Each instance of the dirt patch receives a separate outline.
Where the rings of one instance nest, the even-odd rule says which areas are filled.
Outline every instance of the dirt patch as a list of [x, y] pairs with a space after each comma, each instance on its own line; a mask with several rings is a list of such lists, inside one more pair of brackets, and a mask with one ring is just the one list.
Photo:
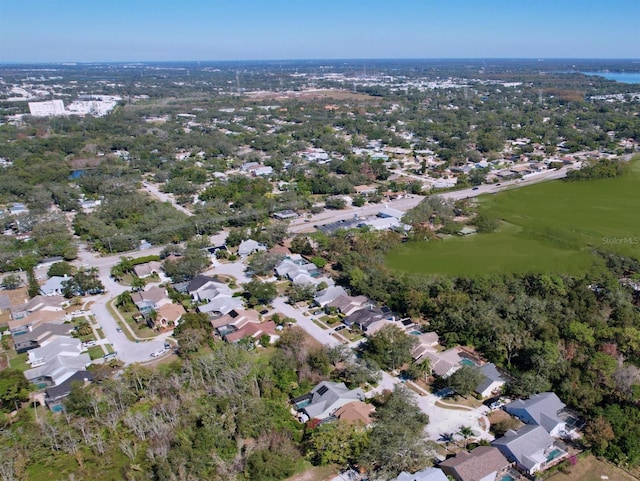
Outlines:
[[625, 471], [606, 462], [598, 460], [595, 456], [590, 455], [583, 458], [579, 458], [574, 466], [567, 466], [565, 472], [559, 471], [547, 479], [553, 481], [604, 481], [608, 479], [610, 481], [638, 481], [638, 479]]
[[[7, 297], [11, 306], [16, 306], [21, 305], [25, 303], [29, 300], [26, 287], [24, 286], [17, 289], [9, 290], [4, 289], [0, 291], [0, 294]], [[0, 310], [0, 326], [6, 326], [11, 318], [9, 309]]]
[[338, 469], [333, 466], [324, 466], [320, 467], [313, 467], [308, 469], [301, 473], [295, 475], [287, 479], [286, 481], [328, 481], [334, 478], [338, 473]]
[[492, 425], [496, 424], [502, 421], [507, 421], [505, 420], [511, 419], [511, 417], [508, 413], [503, 410], [499, 409], [497, 409], [488, 414], [487, 416], [489, 420]]

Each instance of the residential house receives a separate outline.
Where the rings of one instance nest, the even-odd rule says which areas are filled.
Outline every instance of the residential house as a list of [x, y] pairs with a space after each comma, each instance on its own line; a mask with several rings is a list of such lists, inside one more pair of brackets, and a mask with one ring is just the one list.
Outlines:
[[500, 450], [501, 453], [509, 460], [516, 463], [519, 468], [530, 475], [543, 470], [567, 456], [568, 453], [555, 442], [543, 426], [528, 425], [521, 428], [517, 431], [510, 430], [502, 437], [493, 441], [492, 445]]
[[166, 289], [158, 286], [152, 286], [151, 288], [145, 291], [132, 292], [131, 297], [134, 303], [141, 313], [146, 315], [152, 311], [156, 311], [162, 306], [172, 302], [167, 293]]
[[275, 271], [278, 276], [282, 278], [286, 278], [292, 281], [297, 275], [317, 276], [319, 272], [318, 268], [312, 263], [308, 262], [298, 254], [292, 254], [284, 259], [275, 267]]
[[266, 251], [268, 247], [252, 239], [249, 239], [241, 242], [238, 248], [238, 254], [241, 258], [245, 258], [255, 252], [262, 251]]
[[438, 350], [436, 348], [439, 344], [439, 336], [434, 332], [430, 332], [426, 333], [423, 333], [417, 336], [418, 342], [412, 351], [412, 356], [413, 360], [417, 362], [421, 360], [428, 351], [434, 353]]
[[64, 356], [69, 357], [77, 357], [83, 349], [81, 343], [80, 339], [66, 336], [62, 336], [55, 339], [41, 347], [28, 351], [28, 362], [32, 367], [36, 367], [46, 363], [56, 357]]
[[245, 338], [250, 338], [257, 341], [264, 335], [269, 336], [269, 343], [273, 343], [279, 339], [274, 321], [271, 320], [257, 323], [251, 322], [236, 330], [228, 333], [223, 336], [225, 341], [232, 343], [236, 343]]
[[319, 307], [323, 307], [337, 298], [341, 296], [346, 296], [348, 295], [344, 288], [340, 286], [332, 286], [317, 292], [314, 298], [314, 303], [318, 305]]
[[448, 479], [441, 469], [432, 467], [428, 467], [416, 472], [412, 474], [405, 471], [401, 472], [399, 476], [391, 481], [448, 481]]
[[261, 165], [257, 167], [255, 167], [250, 169], [250, 173], [255, 177], [260, 176], [268, 176], [272, 175], [274, 171], [272, 166], [269, 166]]
[[90, 356], [86, 353], [82, 353], [77, 356], [58, 356], [47, 362], [34, 368], [26, 370], [24, 374], [29, 381], [35, 384], [45, 386], [54, 386], [62, 383], [77, 372], [85, 369], [91, 362]]
[[21, 319], [35, 312], [44, 311], [56, 312], [63, 311], [61, 304], [67, 300], [62, 296], [48, 296], [37, 295], [25, 303], [17, 306], [12, 306], [10, 309], [12, 319], [17, 320]]
[[24, 333], [13, 335], [14, 347], [17, 353], [20, 354], [45, 345], [57, 338], [61, 336], [69, 336], [74, 329], [71, 324], [48, 322], [38, 326], [31, 331]]
[[40, 294], [46, 296], [58, 296], [62, 295], [65, 283], [71, 280], [71, 277], [67, 275], [63, 276], [53, 276], [48, 279], [40, 288]]
[[134, 266], [134, 272], [136, 276], [140, 278], [144, 278], [159, 274], [161, 271], [161, 263], [157, 261], [152, 261]]
[[62, 296], [46, 296], [38, 295], [24, 304], [10, 307], [11, 318], [8, 322], [9, 329], [12, 334], [26, 333], [40, 325], [47, 322], [60, 321], [64, 320], [66, 314], [61, 305], [67, 300]]
[[310, 284], [316, 286], [323, 282], [330, 286], [334, 285], [334, 281], [329, 278], [320, 276], [320, 271], [313, 263], [309, 263], [297, 254], [292, 254], [283, 260], [275, 267], [275, 271], [278, 276], [289, 279], [295, 285]]
[[510, 403], [505, 406], [505, 410], [525, 423], [531, 425], [537, 425], [541, 426], [552, 436], [560, 436], [566, 427], [565, 422], [559, 417], [559, 413], [567, 406], [561, 401], [555, 393], [551, 392], [543, 393], [531, 395], [528, 400], [517, 400]]
[[395, 318], [392, 313], [387, 313], [377, 307], [369, 306], [358, 310], [343, 319], [344, 324], [350, 327], [357, 327], [367, 334], [370, 335], [382, 328], [386, 324], [394, 320]]
[[350, 402], [337, 409], [334, 413], [334, 416], [343, 422], [351, 424], [359, 423], [366, 426], [372, 423], [372, 415], [375, 411], [375, 407], [372, 405], [359, 400]]
[[84, 370], [80, 370], [58, 385], [45, 389], [45, 403], [49, 409], [55, 412], [60, 411], [64, 408], [62, 404], [65, 398], [69, 396], [73, 387], [76, 383], [84, 385], [94, 380], [91, 372]]
[[326, 304], [325, 308], [336, 308], [341, 313], [346, 316], [353, 314], [356, 311], [363, 308], [366, 304], [371, 304], [372, 302], [369, 298], [363, 295], [353, 297], [346, 295], [341, 295], [330, 302]]
[[198, 312], [206, 313], [211, 318], [226, 315], [235, 310], [240, 310], [244, 309], [244, 304], [242, 298], [224, 294], [220, 294], [206, 304], [197, 307]]
[[187, 288], [187, 292], [194, 300], [202, 302], [209, 301], [221, 295], [231, 295], [231, 289], [225, 284], [219, 281], [217, 278], [203, 275], [198, 275], [192, 279]]
[[479, 370], [483, 377], [482, 381], [476, 386], [475, 390], [481, 397], [485, 398], [497, 393], [505, 384], [505, 380], [504, 379], [493, 363], [487, 363], [480, 367]]
[[423, 358], [429, 358], [432, 372], [438, 376], [444, 378], [446, 378], [462, 367], [462, 362], [465, 358], [461, 355], [461, 351], [460, 347], [454, 347], [447, 350], [438, 352], [433, 352], [425, 351]]
[[11, 301], [9, 297], [5, 294], [0, 294], [0, 314], [6, 311], [9, 312], [11, 307]]
[[330, 162], [330, 157], [328, 153], [322, 149], [316, 148], [311, 148], [302, 154], [304, 158], [308, 161], [312, 162], [316, 162], [322, 164]]
[[7, 209], [9, 215], [18, 215], [20, 214], [29, 212], [28, 208], [22, 203], [13, 203], [12, 206]]
[[300, 216], [294, 211], [289, 209], [278, 212], [273, 213], [272, 216], [277, 220], [290, 220], [296, 218]]
[[470, 452], [464, 451], [459, 452], [456, 456], [450, 458], [440, 463], [439, 466], [444, 473], [452, 477], [457, 481], [495, 481], [501, 478], [512, 463], [506, 459], [504, 455], [496, 447], [484, 446], [479, 446]]
[[364, 400], [365, 396], [363, 391], [359, 388], [352, 390], [348, 389], [344, 383], [339, 383], [328, 381], [323, 381], [311, 390], [311, 392], [299, 398], [293, 400], [294, 404], [298, 407], [298, 411], [302, 413], [304, 420], [317, 419], [322, 420], [327, 418], [335, 413], [337, 409], [355, 400]]
[[249, 323], [261, 323], [261, 317], [259, 313], [252, 309], [247, 310], [241, 309], [233, 309], [226, 314], [225, 314], [210, 321], [211, 325], [217, 334], [224, 338], [226, 335], [231, 333], [240, 329]]
[[187, 312], [182, 305], [170, 303], [161, 305], [156, 311], [157, 315], [155, 319], [149, 318], [146, 320], [150, 328], [163, 327], [177, 326], [181, 317]]
[[371, 185], [360, 185], [354, 186], [354, 189], [356, 193], [361, 195], [368, 196], [377, 193], [378, 185], [374, 184], [369, 184]]

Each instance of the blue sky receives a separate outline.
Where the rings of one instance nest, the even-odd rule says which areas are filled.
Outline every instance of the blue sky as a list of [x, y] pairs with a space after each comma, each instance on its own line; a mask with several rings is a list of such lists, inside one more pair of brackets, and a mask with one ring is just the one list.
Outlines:
[[0, 62], [131, 61], [367, 58], [640, 58], [640, 0], [296, 0], [0, 0]]

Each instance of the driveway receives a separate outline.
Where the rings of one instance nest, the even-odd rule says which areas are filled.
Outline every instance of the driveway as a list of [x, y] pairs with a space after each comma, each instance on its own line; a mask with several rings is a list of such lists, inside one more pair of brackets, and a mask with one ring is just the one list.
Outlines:
[[[435, 441], [441, 440], [443, 433], [457, 433], [461, 426], [469, 426], [477, 436], [490, 441], [495, 438], [481, 425], [479, 420], [483, 418], [488, 409], [485, 405], [478, 408], [472, 408], [456, 405], [449, 409], [436, 405], [436, 401], [445, 405], [439, 398], [413, 384], [411, 387], [422, 392], [422, 396], [407, 386], [420, 410], [429, 416], [429, 423], [426, 428], [426, 434], [429, 439]], [[371, 395], [378, 394], [385, 390], [393, 390], [396, 384], [402, 384], [401, 380], [383, 371], [380, 383], [371, 393]], [[487, 428], [489, 425], [488, 420], [485, 420]]]
[[332, 347], [341, 343], [334, 337], [330, 335], [331, 330], [325, 330], [313, 323], [312, 316], [304, 316], [303, 314], [307, 309], [297, 309], [286, 303], [284, 297], [278, 297], [271, 303], [276, 311], [281, 313], [296, 320], [297, 324], [305, 330], [310, 335], [319, 342]]

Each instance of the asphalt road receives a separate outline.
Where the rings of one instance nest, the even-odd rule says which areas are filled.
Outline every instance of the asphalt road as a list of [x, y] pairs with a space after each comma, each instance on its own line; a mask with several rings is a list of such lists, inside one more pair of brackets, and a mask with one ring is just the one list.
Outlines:
[[[411, 195], [409, 197], [381, 204], [366, 205], [361, 207], [350, 207], [340, 210], [329, 210], [313, 215], [300, 217], [290, 222], [288, 231], [294, 234], [315, 231], [314, 225], [323, 225], [340, 220], [354, 218], [356, 215], [363, 218], [376, 215], [380, 210], [386, 207], [391, 208], [405, 212], [416, 206], [425, 196]], [[504, 190], [526, 186], [545, 181], [558, 179], [566, 177], [568, 170], [566, 166], [561, 169], [544, 172], [525, 179], [510, 180], [494, 184], [481, 185], [476, 188], [471, 188], [455, 191], [440, 193], [442, 197], [453, 200], [457, 200], [476, 197], [485, 194], [493, 194]]]
[[158, 255], [164, 247], [155, 247], [145, 250], [122, 253], [115, 255], [103, 257], [94, 252], [88, 251], [83, 245], [79, 251], [78, 259], [73, 263], [79, 266], [96, 267], [99, 272], [99, 276], [105, 287], [105, 293], [86, 300], [94, 300], [90, 308], [96, 320], [101, 327], [106, 337], [113, 346], [118, 358], [126, 364], [138, 362], [147, 362], [152, 360], [151, 353], [163, 348], [165, 339], [170, 336], [170, 333], [164, 333], [149, 341], [134, 342], [128, 339], [124, 332], [117, 332], [118, 323], [111, 315], [106, 306], [109, 301], [128, 289], [114, 281], [110, 275], [111, 268], [120, 261], [120, 257], [127, 256], [136, 257], [150, 255]]

